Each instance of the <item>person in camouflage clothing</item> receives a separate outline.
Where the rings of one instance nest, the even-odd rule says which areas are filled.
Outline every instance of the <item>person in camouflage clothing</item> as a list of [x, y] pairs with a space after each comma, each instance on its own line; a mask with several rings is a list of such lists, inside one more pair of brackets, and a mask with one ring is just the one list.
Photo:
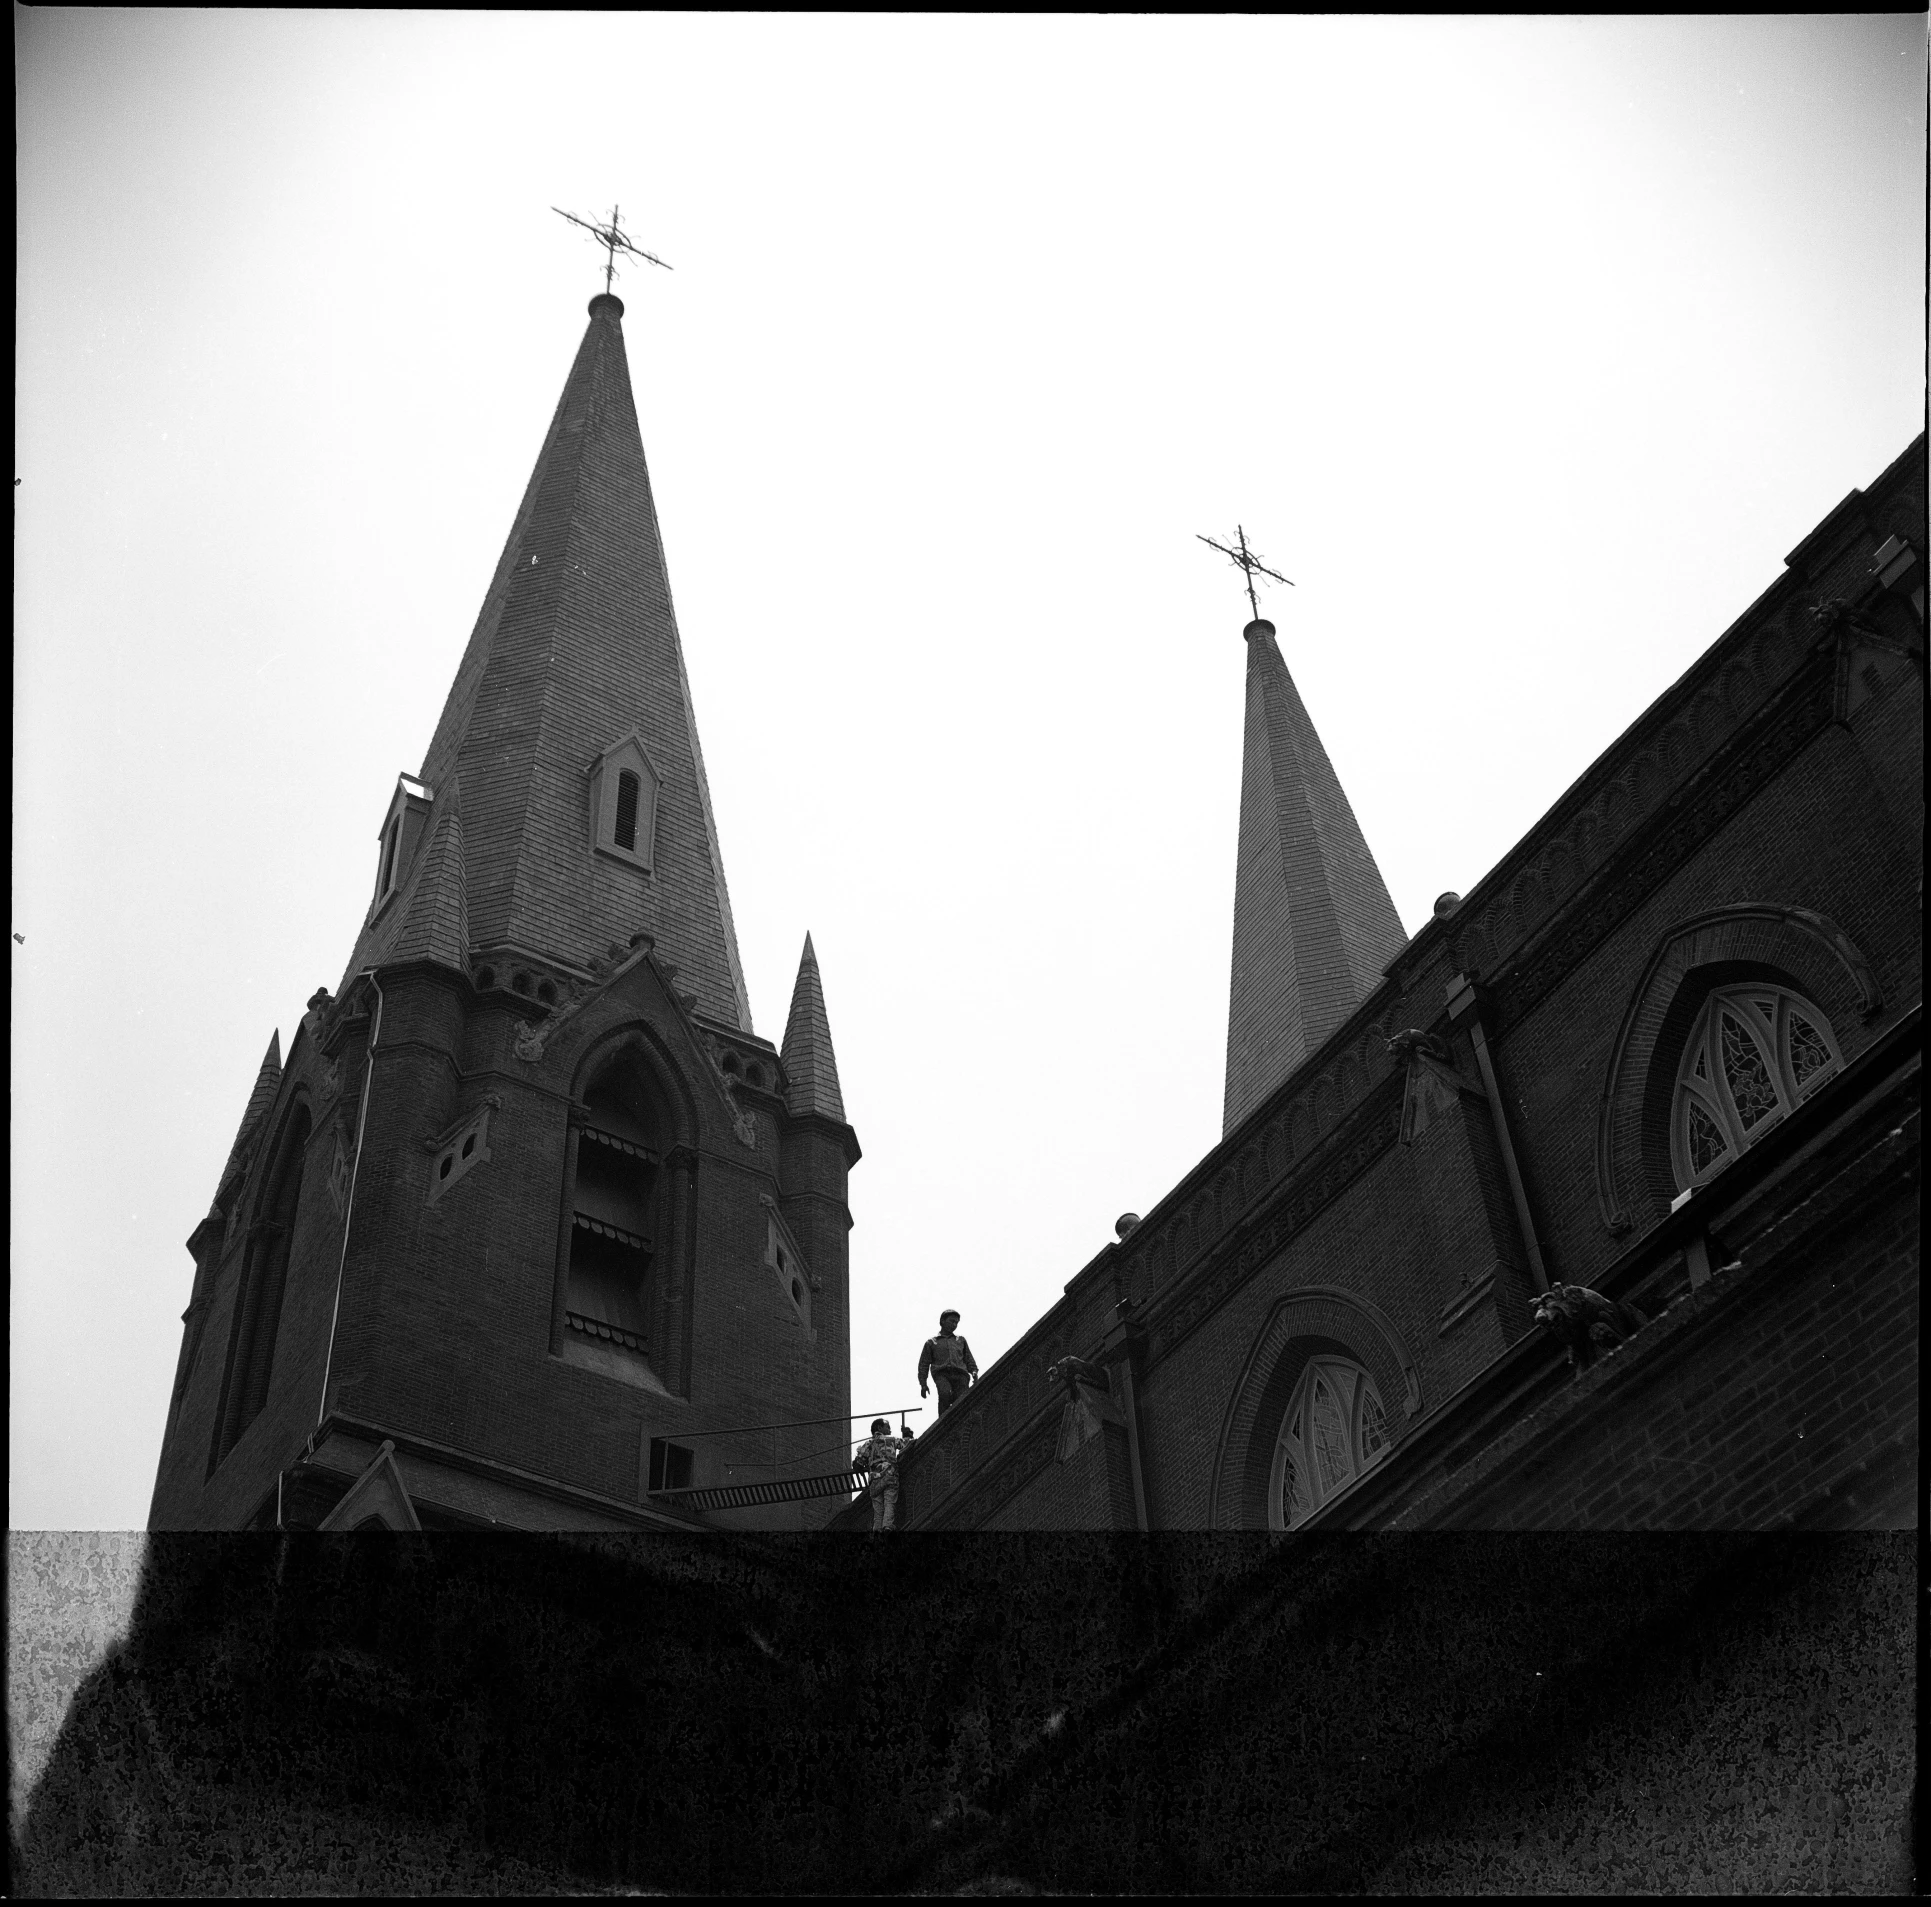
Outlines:
[[876, 1419], [871, 1426], [871, 1436], [859, 1446], [854, 1458], [853, 1469], [867, 1473], [867, 1488], [872, 1508], [872, 1532], [877, 1533], [894, 1529], [898, 1483], [896, 1468], [899, 1458], [912, 1442], [911, 1436], [894, 1439], [888, 1419]]

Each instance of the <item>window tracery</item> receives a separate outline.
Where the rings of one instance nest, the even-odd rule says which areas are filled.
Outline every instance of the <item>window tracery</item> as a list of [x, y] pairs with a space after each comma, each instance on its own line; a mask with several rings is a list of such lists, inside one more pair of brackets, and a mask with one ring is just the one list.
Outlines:
[[1297, 1383], [1277, 1440], [1269, 1498], [1269, 1522], [1276, 1529], [1293, 1529], [1310, 1519], [1324, 1504], [1382, 1458], [1390, 1446], [1385, 1407], [1373, 1378], [1361, 1365], [1338, 1357], [1313, 1358]]
[[1672, 1151], [1677, 1183], [1686, 1190], [1714, 1175], [1769, 1130], [1842, 1066], [1842, 1060], [1827, 1018], [1813, 1003], [1787, 988], [1760, 983], [1715, 991], [1699, 1012], [1679, 1066], [1672, 1124]]

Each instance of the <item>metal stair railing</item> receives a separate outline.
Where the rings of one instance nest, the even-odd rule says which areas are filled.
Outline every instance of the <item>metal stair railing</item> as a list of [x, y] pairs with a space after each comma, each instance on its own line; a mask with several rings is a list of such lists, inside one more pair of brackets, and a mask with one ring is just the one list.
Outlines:
[[699, 1487], [649, 1491], [646, 1501], [665, 1507], [696, 1511], [734, 1509], [836, 1496], [849, 1496], [866, 1488], [869, 1473], [848, 1468], [834, 1473], [742, 1485]]

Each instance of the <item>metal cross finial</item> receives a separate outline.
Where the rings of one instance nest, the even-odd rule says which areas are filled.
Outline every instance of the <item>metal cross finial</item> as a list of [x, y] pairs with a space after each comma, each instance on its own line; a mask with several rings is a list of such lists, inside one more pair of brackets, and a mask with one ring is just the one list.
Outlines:
[[553, 207], [559, 216], [587, 231], [606, 249], [606, 293], [610, 292], [614, 281], [615, 259], [620, 252], [643, 260], [666, 269], [672, 269], [666, 262], [636, 245], [620, 228], [618, 207], [613, 206], [608, 224], [599, 224]]
[[1242, 570], [1254, 620], [1260, 620], [1254, 579], [1257, 574], [1294, 587], [1291, 581], [1265, 565], [1246, 545], [1243, 527], [1237, 525], [1237, 549], [1232, 549], [1203, 535], [1196, 538], [1225, 555]]

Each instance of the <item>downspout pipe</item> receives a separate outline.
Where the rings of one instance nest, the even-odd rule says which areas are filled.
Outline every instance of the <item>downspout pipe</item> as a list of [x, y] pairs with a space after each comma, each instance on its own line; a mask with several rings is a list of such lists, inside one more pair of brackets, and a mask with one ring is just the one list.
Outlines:
[[345, 1207], [337, 1279], [331, 1313], [329, 1337], [316, 1425], [303, 1455], [311, 1454], [326, 1418], [328, 1392], [357, 1182], [372, 1084], [373, 1064], [379, 1042], [384, 1000], [373, 968], [363, 970], [358, 979], [366, 979], [375, 993], [376, 1006], [366, 1058]]
[[1475, 984], [1464, 975], [1457, 975], [1447, 983], [1447, 1003], [1451, 1021], [1469, 1033], [1491, 1117], [1530, 1271], [1538, 1292], [1547, 1292], [1550, 1283], [1538, 1242], [1524, 1184], [1481, 1019], [1480, 1004]]
[[1141, 1352], [1145, 1328], [1133, 1317], [1134, 1301], [1128, 1297], [1115, 1306], [1102, 1339], [1101, 1359], [1118, 1376], [1119, 1401], [1126, 1430], [1130, 1476], [1137, 1529], [1144, 1534], [1150, 1527], [1134, 1366]]

